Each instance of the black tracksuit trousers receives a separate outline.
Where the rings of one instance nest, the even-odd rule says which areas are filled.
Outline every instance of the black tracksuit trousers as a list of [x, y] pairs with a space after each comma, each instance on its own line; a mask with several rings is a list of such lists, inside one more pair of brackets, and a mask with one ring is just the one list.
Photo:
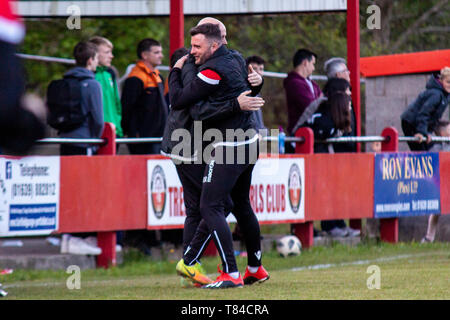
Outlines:
[[[215, 243], [223, 264], [223, 271], [228, 273], [238, 271], [235, 259], [231, 231], [226, 220], [230, 207], [230, 201], [233, 207], [232, 211], [244, 235], [248, 256], [248, 266], [261, 266], [261, 255], [260, 232], [259, 224], [250, 204], [249, 193], [254, 162], [249, 161], [248, 153], [250, 148], [246, 146], [241, 147], [227, 147], [222, 149], [234, 149], [235, 158], [233, 163], [219, 163], [212, 160], [204, 169], [203, 180], [199, 203], [200, 213], [202, 220], [184, 254], [185, 263], [190, 265], [194, 263], [200, 258], [211, 238]], [[199, 218], [188, 218], [188, 214], [195, 213], [195, 210], [189, 210], [186, 206], [186, 214], [185, 231], [186, 239], [192, 235], [192, 227]], [[246, 158], [243, 164], [237, 163], [237, 156], [238, 149], [245, 150]], [[186, 196], [190, 197], [194, 193], [190, 189], [184, 197], [188, 207], [196, 201], [191, 198], [186, 201]], [[224, 151], [224, 161], [226, 155]]]

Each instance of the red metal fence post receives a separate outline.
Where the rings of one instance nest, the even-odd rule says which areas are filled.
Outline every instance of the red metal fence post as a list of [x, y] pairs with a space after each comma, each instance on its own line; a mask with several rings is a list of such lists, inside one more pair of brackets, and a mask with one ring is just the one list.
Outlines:
[[[398, 243], [398, 218], [381, 218], [380, 221], [380, 237], [382, 241], [393, 243]], [[388, 127], [383, 130], [381, 135], [387, 139], [382, 142], [382, 152], [398, 152], [398, 131], [393, 127]]]
[[386, 138], [386, 140], [382, 142], [381, 147], [382, 152], [398, 152], [398, 132], [396, 128], [392, 127], [386, 127], [382, 132], [381, 136], [385, 138]]
[[[303, 223], [296, 223], [291, 225], [293, 233], [298, 237], [302, 244], [302, 247], [306, 249], [312, 246], [314, 241], [314, 236], [313, 232], [314, 230], [313, 225], [313, 221], [306, 221]], [[306, 127], [302, 127], [297, 130], [294, 137], [304, 137], [304, 143], [296, 143], [295, 153], [304, 154], [314, 154], [314, 134], [311, 128]]]
[[173, 53], [173, 52], [179, 48], [184, 47], [184, 21], [183, 4], [183, 0], [170, 0], [170, 57]]
[[97, 245], [102, 249], [102, 253], [97, 257], [97, 267], [101, 267], [106, 268], [116, 265], [116, 231], [108, 231], [106, 232], [97, 232]]
[[398, 242], [398, 218], [382, 218], [384, 219], [380, 219], [380, 236], [381, 240], [385, 242], [396, 243]]
[[[106, 268], [116, 265], [116, 231], [106, 231], [104, 232], [97, 232], [97, 245], [102, 249], [102, 253], [97, 257], [97, 267], [101, 267]], [[106, 144], [101, 146], [98, 152], [98, 155], [116, 155], [116, 141], [115, 126], [111, 123], [105, 123], [104, 130], [101, 138], [106, 140]]]
[[105, 144], [100, 146], [100, 147], [97, 154], [100, 155], [116, 155], [116, 143], [115, 138], [116, 140], [115, 128], [114, 124], [110, 123], [106, 122], [108, 123], [105, 123], [104, 128], [101, 139], [107, 140]]
[[314, 234], [313, 221], [307, 221], [303, 223], [300, 223], [292, 224], [292, 231], [299, 239], [301, 241], [302, 247], [306, 249], [312, 247], [314, 242]]
[[295, 137], [301, 137], [305, 139], [303, 143], [296, 143], [295, 153], [298, 154], [313, 154], [314, 152], [314, 135], [313, 130], [307, 127], [302, 127], [297, 130], [295, 134]]
[[361, 232], [362, 224], [361, 219], [349, 219], [349, 227], [353, 229], [360, 230]]
[[[352, 88], [352, 97], [356, 120], [356, 136], [361, 136], [361, 122], [360, 99], [360, 19], [359, 0], [347, 0], [347, 60], [348, 68], [350, 71], [350, 80]], [[361, 144], [357, 142], [357, 152], [361, 152]]]

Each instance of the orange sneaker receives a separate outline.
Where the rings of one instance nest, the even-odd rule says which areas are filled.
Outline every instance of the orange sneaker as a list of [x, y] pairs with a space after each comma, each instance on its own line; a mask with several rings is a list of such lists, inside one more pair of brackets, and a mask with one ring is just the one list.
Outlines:
[[201, 267], [198, 263], [192, 266], [188, 266], [185, 264], [183, 259], [182, 259], [177, 263], [176, 268], [176, 270], [179, 275], [183, 277], [187, 278], [191, 280], [195, 283], [202, 285], [208, 284], [212, 282], [213, 281], [202, 272], [204, 272]]
[[239, 278], [235, 279], [229, 275], [230, 274], [223, 272], [218, 266], [218, 271], [220, 274], [215, 281], [209, 284], [202, 286], [202, 288], [207, 289], [214, 289], [235, 288], [242, 288], [244, 284], [243, 280], [241, 275], [239, 273]]
[[269, 279], [270, 277], [268, 273], [264, 268], [263, 266], [260, 266], [257, 271], [258, 272], [252, 273], [250, 272], [248, 267], [247, 266], [246, 271], [244, 276], [244, 280], [243, 280], [245, 285], [250, 285], [254, 283], [261, 283]]

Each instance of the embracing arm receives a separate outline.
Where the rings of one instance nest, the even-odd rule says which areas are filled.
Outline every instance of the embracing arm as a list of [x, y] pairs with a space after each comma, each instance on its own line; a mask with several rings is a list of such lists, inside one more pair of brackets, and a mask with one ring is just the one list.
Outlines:
[[205, 100], [218, 89], [221, 78], [215, 71], [208, 69], [203, 70], [197, 73], [196, 77], [185, 86], [183, 87], [181, 76], [181, 69], [175, 66], [169, 74], [169, 90], [171, 107], [175, 110], [186, 108], [200, 101]]
[[225, 118], [232, 114], [241, 110], [238, 103], [237, 98], [234, 98], [229, 100], [221, 102], [217, 102], [203, 101], [196, 104], [191, 107], [189, 111], [191, 116], [194, 120], [201, 120], [199, 121], [208, 120], [217, 120]]
[[199, 103], [191, 107], [190, 111], [191, 117], [195, 120], [219, 120], [227, 117], [235, 113], [242, 111], [257, 111], [264, 105], [265, 101], [260, 97], [252, 97], [250, 89], [241, 93], [238, 97], [229, 99], [224, 101], [213, 102], [207, 101]]

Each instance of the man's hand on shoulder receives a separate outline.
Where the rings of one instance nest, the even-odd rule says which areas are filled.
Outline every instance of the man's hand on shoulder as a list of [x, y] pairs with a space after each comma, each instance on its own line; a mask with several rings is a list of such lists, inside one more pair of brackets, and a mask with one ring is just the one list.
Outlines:
[[184, 56], [179, 59], [175, 64], [173, 68], [177, 68], [182, 69], [188, 57], [188, 54]]
[[259, 109], [263, 106], [265, 102], [262, 98], [249, 96], [252, 90], [248, 90], [241, 93], [237, 98], [239, 105], [241, 110], [246, 111], [255, 111]]

